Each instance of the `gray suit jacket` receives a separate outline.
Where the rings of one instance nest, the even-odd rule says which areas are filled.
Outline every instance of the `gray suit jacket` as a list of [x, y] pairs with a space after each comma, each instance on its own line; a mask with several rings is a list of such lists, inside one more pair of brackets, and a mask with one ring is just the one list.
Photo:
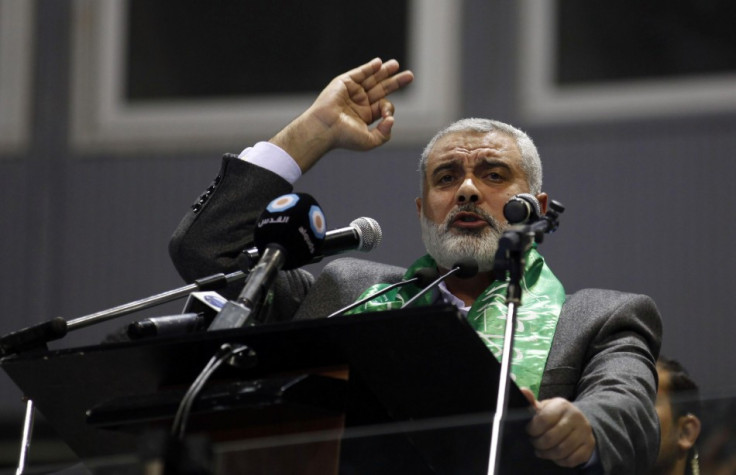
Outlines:
[[[594, 431], [601, 465], [606, 473], [623, 474], [645, 473], [656, 459], [659, 445], [659, 425], [654, 406], [657, 382], [655, 364], [661, 341], [661, 319], [653, 301], [645, 296], [606, 290], [586, 289], [569, 296], [562, 310], [544, 372], [539, 395], [540, 399], [560, 397], [570, 400], [586, 415]], [[244, 162], [231, 155], [225, 155], [219, 175], [208, 189], [197, 199], [176, 230], [170, 244], [170, 255], [181, 275], [188, 281], [219, 272], [229, 272], [243, 267], [248, 261], [242, 250], [252, 247], [253, 226], [260, 213], [271, 200], [293, 190], [287, 182], [267, 170]], [[374, 283], [400, 281], [405, 269], [356, 259], [342, 258], [328, 263], [316, 280], [308, 273], [299, 269], [280, 273], [272, 289], [276, 297], [267, 317], [269, 321], [320, 318], [353, 302], [361, 292]]]

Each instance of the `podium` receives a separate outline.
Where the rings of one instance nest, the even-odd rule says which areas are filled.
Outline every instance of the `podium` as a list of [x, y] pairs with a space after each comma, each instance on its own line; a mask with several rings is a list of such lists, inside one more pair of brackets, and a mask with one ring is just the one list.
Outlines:
[[[178, 403], [187, 388], [223, 343], [247, 345], [254, 353], [252, 366], [246, 370], [224, 365], [211, 378], [194, 408], [187, 433], [206, 435], [215, 444], [223, 444], [231, 456], [240, 453], [248, 470], [238, 469], [235, 459], [219, 464], [223, 473], [486, 473], [500, 365], [457, 309], [449, 306], [428, 307], [270, 325], [9, 356], [0, 360], [1, 366], [81, 460], [91, 466], [103, 459], [133, 457], [133, 464], [143, 435], [156, 428], [169, 428]], [[509, 396], [509, 416], [501, 448], [501, 473], [569, 473], [549, 462], [536, 458], [523, 430], [531, 414], [522, 393], [512, 384]]]

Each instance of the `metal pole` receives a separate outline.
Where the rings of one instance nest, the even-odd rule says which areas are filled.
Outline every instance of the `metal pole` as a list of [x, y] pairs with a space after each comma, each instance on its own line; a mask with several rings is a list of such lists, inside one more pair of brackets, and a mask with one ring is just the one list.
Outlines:
[[509, 302], [506, 322], [499, 380], [499, 387], [497, 395], [497, 403], [492, 426], [492, 434], [488, 467], [488, 475], [494, 475], [499, 472], [500, 463], [499, 450], [503, 433], [502, 426], [507, 410], [507, 401], [509, 390], [509, 385], [511, 365], [513, 350], [513, 338], [516, 316], [516, 304], [513, 302]]
[[34, 420], [34, 406], [32, 400], [28, 398], [26, 405], [26, 411], [24, 421], [22, 437], [18, 464], [15, 474], [20, 475], [24, 472], [28, 451], [29, 453]]
[[[188, 294], [201, 288], [201, 284], [195, 283], [172, 290], [168, 291], [109, 309], [67, 321], [67, 327], [68, 331], [74, 330], [128, 314], [179, 299], [188, 295]], [[237, 271], [223, 276], [227, 283], [243, 279], [246, 275], [243, 271]]]

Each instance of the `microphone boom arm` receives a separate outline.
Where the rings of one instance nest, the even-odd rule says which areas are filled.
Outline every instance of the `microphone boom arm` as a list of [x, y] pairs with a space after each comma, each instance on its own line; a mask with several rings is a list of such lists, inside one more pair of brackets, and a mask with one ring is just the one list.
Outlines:
[[247, 274], [242, 271], [236, 271], [228, 274], [218, 273], [196, 280], [191, 284], [91, 314], [70, 320], [59, 317], [33, 325], [0, 337], [0, 355], [6, 355], [39, 347], [47, 343], [64, 337], [68, 332], [127, 315], [142, 310], [150, 308], [185, 297], [194, 291], [213, 290], [226, 287], [230, 283], [239, 281], [245, 278]]

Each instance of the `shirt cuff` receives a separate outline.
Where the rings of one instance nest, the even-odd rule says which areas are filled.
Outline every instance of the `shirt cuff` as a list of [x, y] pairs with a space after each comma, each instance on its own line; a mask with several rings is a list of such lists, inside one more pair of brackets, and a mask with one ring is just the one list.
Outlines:
[[589, 460], [584, 464], [582, 468], [583, 472], [587, 475], [591, 475], [602, 474], [603, 472], [598, 452], [597, 445]]
[[269, 142], [262, 141], [257, 143], [252, 147], [248, 147], [240, 153], [239, 158], [277, 174], [293, 185], [301, 176], [302, 173], [300, 168], [293, 158], [285, 151], [279, 147]]

